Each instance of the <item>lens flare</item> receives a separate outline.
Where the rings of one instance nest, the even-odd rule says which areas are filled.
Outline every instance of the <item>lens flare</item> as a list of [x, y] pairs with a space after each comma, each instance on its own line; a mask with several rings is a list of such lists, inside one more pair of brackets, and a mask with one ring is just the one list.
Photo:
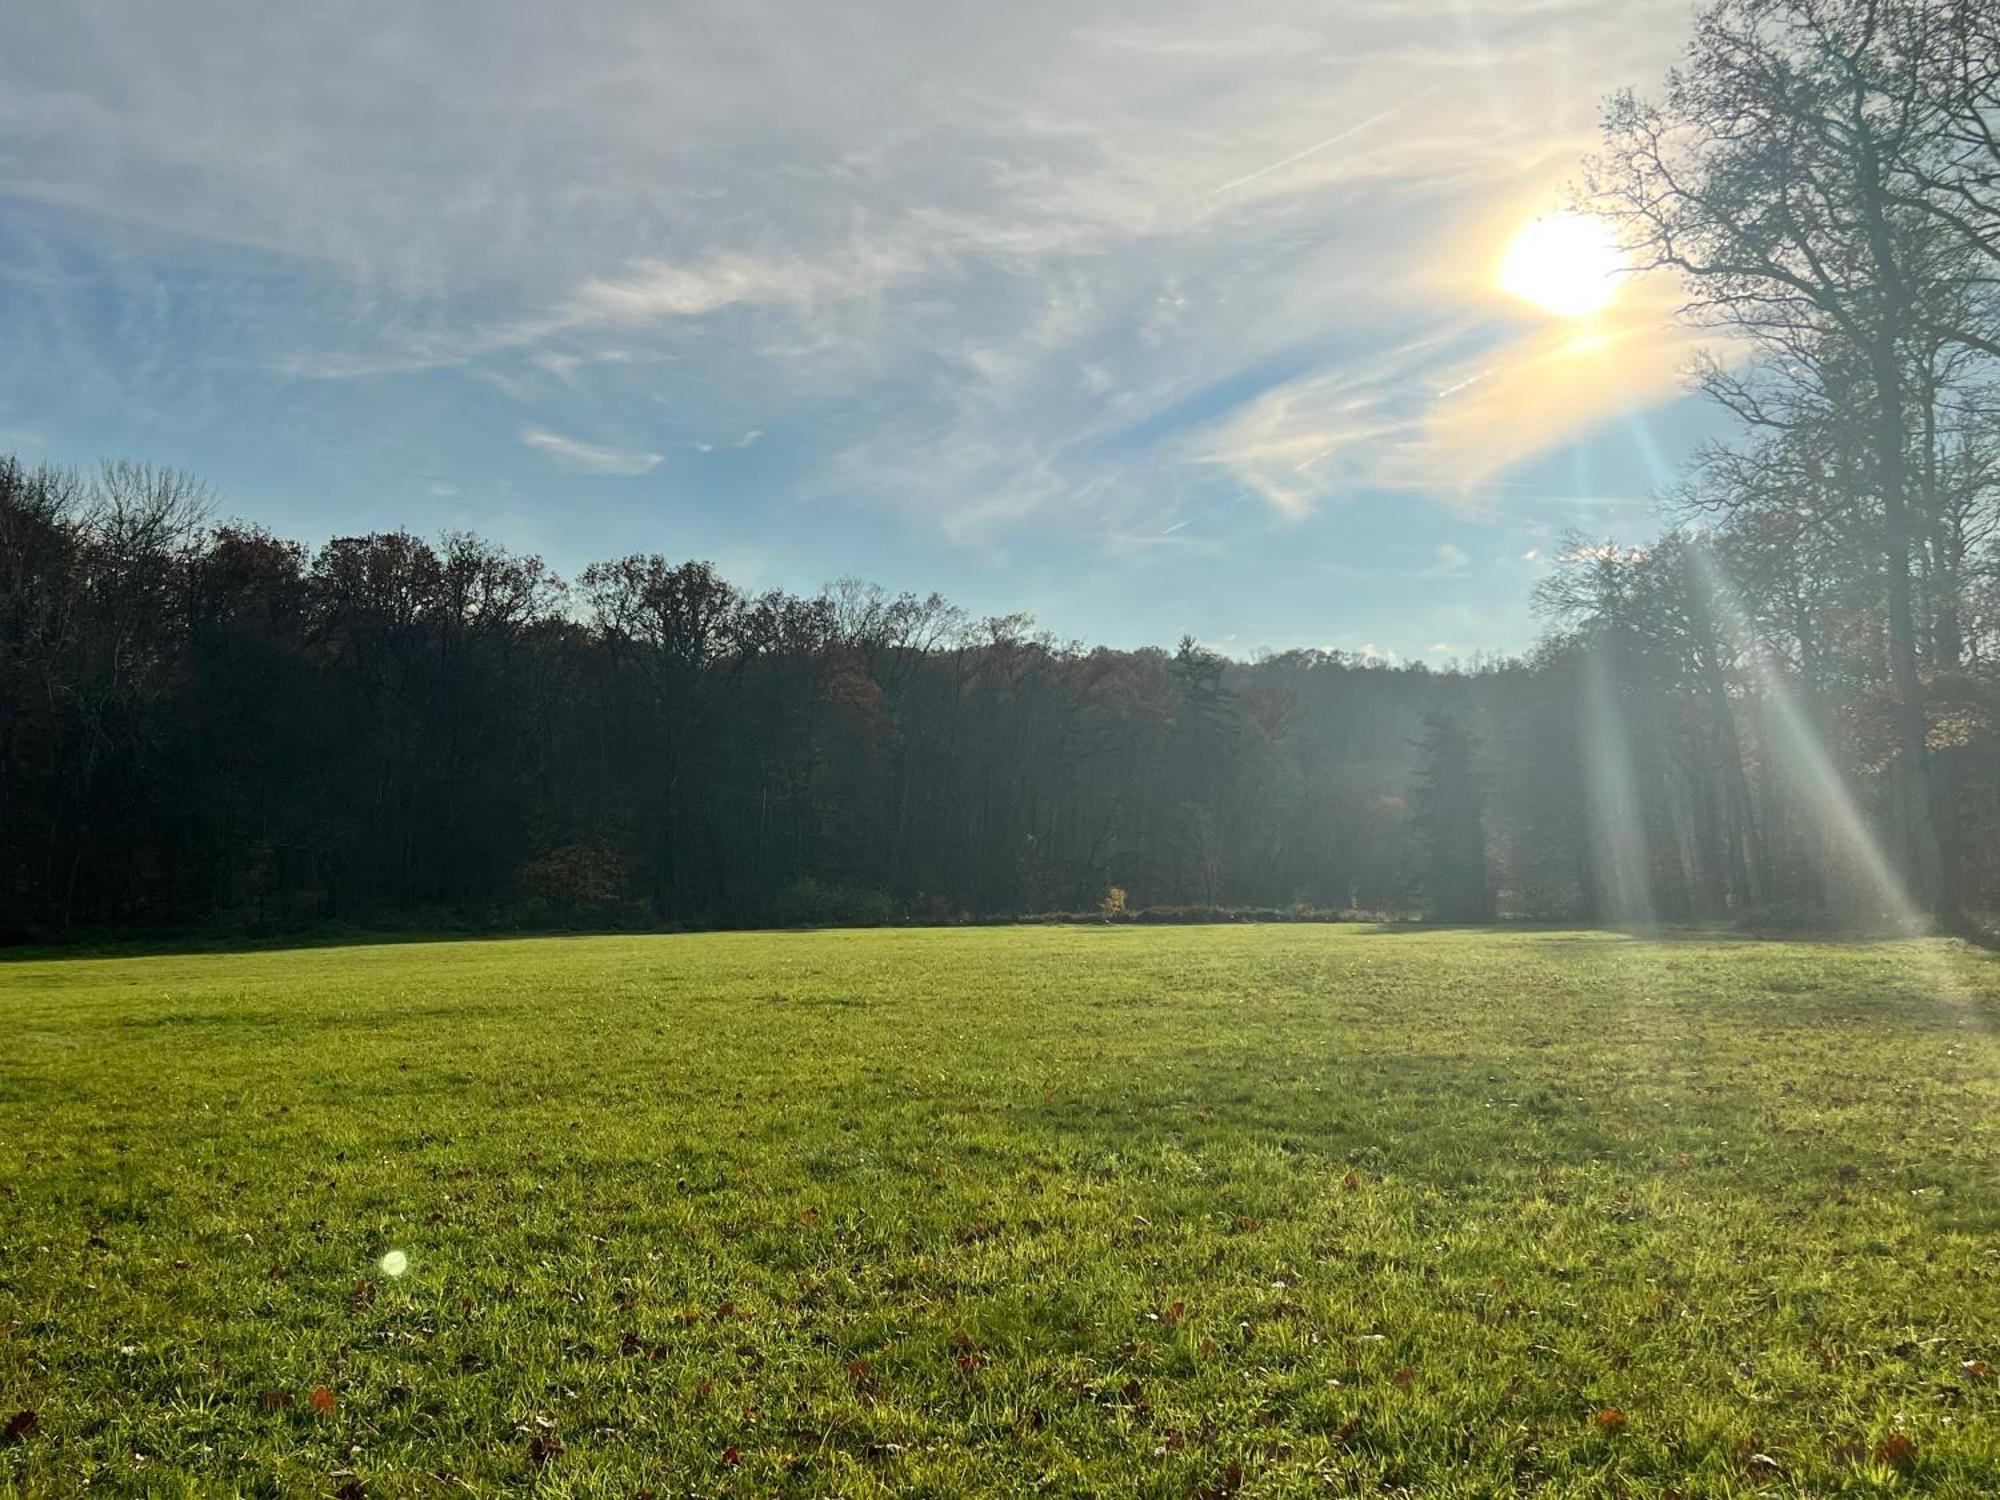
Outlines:
[[1857, 895], [1871, 917], [1888, 920], [1899, 933], [1912, 934], [1925, 930], [1924, 917], [1893, 862], [1880, 843], [1820, 736], [1785, 680], [1760, 647], [1733, 588], [1703, 545], [1689, 552], [1697, 586], [1703, 590], [1733, 643], [1749, 664], [1768, 710], [1769, 748], [1828, 836], [1828, 853], [1836, 867], [1822, 872], [1824, 876], [1838, 875], [1858, 886]]
[[1594, 900], [1602, 921], [1625, 928], [1650, 926], [1656, 919], [1649, 874], [1646, 834], [1623, 709], [1614, 680], [1609, 643], [1601, 643], [1590, 652], [1583, 683], [1583, 733], [1585, 794], [1593, 845]]

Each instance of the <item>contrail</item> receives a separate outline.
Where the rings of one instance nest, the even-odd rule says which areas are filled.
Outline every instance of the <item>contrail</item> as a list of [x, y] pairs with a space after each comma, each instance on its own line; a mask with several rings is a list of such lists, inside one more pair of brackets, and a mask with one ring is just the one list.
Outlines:
[[1310, 157], [1391, 117], [1434, 90], [1427, 89], [1409, 99], [1381, 111], [1302, 151], [1231, 181], [1214, 190], [1218, 194], [1227, 192]]
[[1496, 367], [1489, 367], [1436, 392], [1436, 399], [1448, 397], [1475, 384], [1491, 375]]

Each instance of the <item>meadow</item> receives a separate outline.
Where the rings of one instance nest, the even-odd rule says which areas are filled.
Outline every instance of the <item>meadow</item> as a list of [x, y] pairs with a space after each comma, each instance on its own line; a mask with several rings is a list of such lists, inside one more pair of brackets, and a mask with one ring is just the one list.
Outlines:
[[539, 939], [110, 958], [41, 957], [0, 964], [0, 1495], [1074, 1495], [1992, 1496], [2000, 1481], [2000, 966], [1949, 942], [1848, 945], [1552, 932], [1252, 926], [979, 929]]

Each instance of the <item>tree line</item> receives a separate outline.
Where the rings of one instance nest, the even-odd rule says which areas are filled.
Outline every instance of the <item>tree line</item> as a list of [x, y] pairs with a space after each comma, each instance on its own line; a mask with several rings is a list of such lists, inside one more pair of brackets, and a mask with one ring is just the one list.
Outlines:
[[1098, 907], [1116, 886], [1133, 907], [1421, 911], [1446, 919], [1817, 921], [1927, 915], [1955, 928], [2000, 905], [2000, 179], [2000, 7], [1951, 0], [1721, 0], [1701, 13], [1685, 60], [1656, 98], [1613, 98], [1579, 201], [1615, 225], [1637, 264], [1685, 283], [1688, 315], [1717, 334], [1696, 383], [1739, 420], [1735, 438], [1703, 449], [1669, 495], [1665, 534], [1642, 548], [1572, 537], [1537, 595], [1548, 632], [1527, 655], [1444, 672], [1301, 650], [1235, 662], [1196, 645], [1119, 652], [1056, 639], [1021, 616], [975, 619], [942, 600], [843, 582], [813, 596], [738, 591], [706, 564], [643, 554], [592, 565], [572, 581], [477, 537], [375, 534], [308, 548], [245, 524], [212, 525], [210, 497], [184, 475], [119, 464], [89, 476], [0, 462], [0, 936], [18, 939], [147, 924], [281, 931], [332, 921], [369, 925], [696, 926], [997, 916]]
[[1473, 676], [1381, 667], [1313, 651], [1236, 664], [1199, 648], [1114, 652], [1057, 641], [1019, 616], [975, 620], [946, 602], [844, 582], [814, 596], [738, 591], [706, 565], [641, 554], [591, 566], [569, 585], [540, 563], [464, 534], [431, 544], [404, 532], [336, 539], [314, 551], [247, 525], [209, 525], [206, 494], [182, 475], [118, 464], [90, 477], [0, 463], [0, 911], [12, 936], [151, 922], [281, 928], [321, 921], [705, 925], [1004, 913], [1095, 906], [1114, 883], [1145, 904], [1391, 906], [1406, 895], [1409, 749], [1425, 714], [1487, 704], [1503, 715], [1512, 666]]

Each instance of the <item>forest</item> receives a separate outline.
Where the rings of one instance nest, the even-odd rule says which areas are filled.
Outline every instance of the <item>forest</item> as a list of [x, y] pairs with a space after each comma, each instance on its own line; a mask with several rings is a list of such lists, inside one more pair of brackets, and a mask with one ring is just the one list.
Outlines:
[[1056, 639], [1022, 616], [973, 619], [943, 600], [842, 581], [815, 595], [742, 593], [704, 563], [645, 553], [591, 565], [572, 580], [472, 535], [339, 537], [315, 548], [215, 517], [217, 503], [188, 475], [121, 462], [94, 473], [0, 465], [0, 936], [16, 942], [144, 927], [286, 933], [320, 926], [653, 928], [977, 918], [1119, 908], [1418, 913], [1449, 922], [1511, 918], [1807, 924], [1923, 917], [1962, 930], [2000, 905], [2000, 35], [1990, 5], [1726, 0], [1704, 11], [1686, 62], [1657, 98], [1613, 98], [1576, 202], [1612, 225], [1637, 271], [1678, 278], [1715, 351], [1690, 376], [1737, 424], [1658, 499], [1663, 529], [1643, 546], [1571, 537], [1538, 593], [1545, 638], [1524, 656], [1445, 672], [1302, 649], [1239, 662], [1200, 646], [1117, 651]]

